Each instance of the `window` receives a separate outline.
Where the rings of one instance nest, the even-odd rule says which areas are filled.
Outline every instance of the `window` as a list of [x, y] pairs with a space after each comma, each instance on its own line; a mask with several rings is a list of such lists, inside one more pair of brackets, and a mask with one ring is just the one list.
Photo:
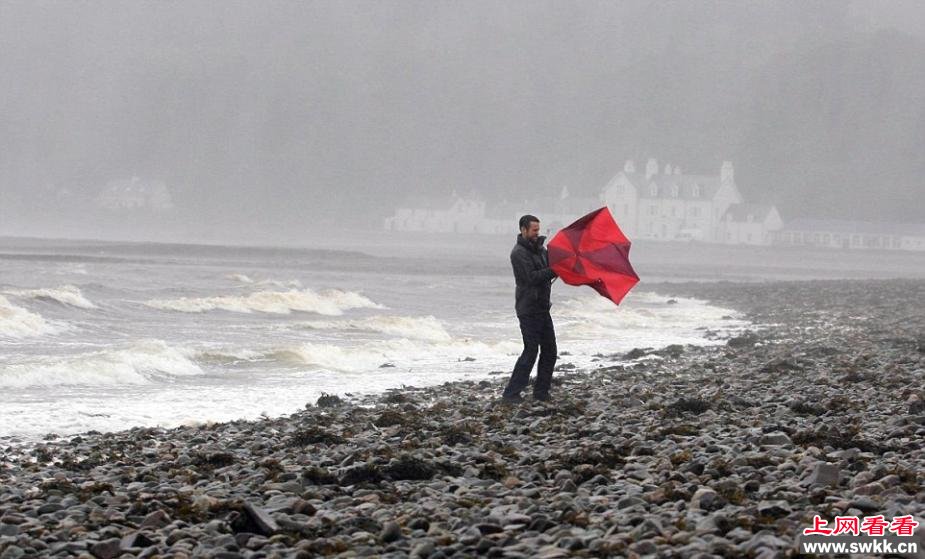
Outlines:
[[699, 184], [694, 184], [692, 188], [692, 197], [697, 198], [701, 197], [701, 189]]
[[658, 209], [656, 205], [650, 205], [649, 208], [649, 215], [652, 216], [656, 216], [658, 213]]
[[656, 184], [652, 184], [650, 187], [650, 192], [651, 196], [655, 197], [658, 196], [658, 188]]
[[679, 190], [678, 186], [676, 184], [672, 185], [671, 190], [672, 197], [677, 198], [679, 194]]

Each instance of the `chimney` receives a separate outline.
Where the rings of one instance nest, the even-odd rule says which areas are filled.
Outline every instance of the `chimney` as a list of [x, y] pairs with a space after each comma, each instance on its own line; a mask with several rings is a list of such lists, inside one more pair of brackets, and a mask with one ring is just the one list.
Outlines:
[[733, 164], [729, 161], [724, 161], [721, 168], [720, 177], [722, 185], [730, 185], [734, 184], [734, 171]]
[[656, 158], [650, 158], [647, 163], [646, 167], [646, 171], [645, 175], [647, 180], [658, 173], [658, 163]]
[[625, 162], [624, 168], [624, 172], [627, 173], [635, 173], [635, 167], [634, 162], [631, 158]]

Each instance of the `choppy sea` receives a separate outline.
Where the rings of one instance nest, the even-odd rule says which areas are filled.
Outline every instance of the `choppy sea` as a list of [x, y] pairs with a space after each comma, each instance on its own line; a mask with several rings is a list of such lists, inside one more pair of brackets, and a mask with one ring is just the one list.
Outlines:
[[[417, 249], [404, 256], [400, 246], [387, 251], [251, 248], [243, 247], [0, 240], [0, 437], [37, 438], [47, 433], [72, 434], [90, 430], [107, 431], [139, 426], [165, 426], [289, 414], [324, 394], [368, 394], [394, 387], [436, 385], [449, 380], [495, 378], [492, 373], [509, 372], [521, 349], [507, 251], [499, 251], [496, 262], [456, 255], [449, 259]], [[646, 290], [644, 281], [617, 307], [587, 288], [553, 284], [553, 310], [562, 362], [590, 368], [604, 364], [595, 355], [622, 353], [636, 347], [721, 343], [704, 335], [709, 330], [730, 333], [747, 326], [736, 312], [691, 299], [674, 300]]]

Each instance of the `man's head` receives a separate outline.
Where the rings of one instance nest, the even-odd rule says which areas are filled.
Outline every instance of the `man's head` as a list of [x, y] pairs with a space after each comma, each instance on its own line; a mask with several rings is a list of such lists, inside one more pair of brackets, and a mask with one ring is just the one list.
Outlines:
[[530, 241], [534, 241], [538, 238], [540, 229], [540, 223], [537, 217], [528, 214], [521, 217], [519, 223], [521, 236]]

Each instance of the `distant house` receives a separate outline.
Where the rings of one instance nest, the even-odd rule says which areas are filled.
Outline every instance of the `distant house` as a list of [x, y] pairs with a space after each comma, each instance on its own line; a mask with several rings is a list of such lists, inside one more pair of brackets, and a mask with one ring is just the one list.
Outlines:
[[767, 245], [773, 242], [773, 234], [783, 226], [782, 220], [775, 206], [742, 203], [731, 205], [726, 211], [720, 225], [723, 242], [737, 244]]
[[396, 209], [394, 215], [386, 218], [384, 222], [384, 229], [391, 231], [421, 232], [470, 233], [499, 234], [511, 230], [510, 220], [493, 219], [486, 216], [486, 205], [484, 200], [478, 193], [471, 193], [467, 196], [460, 196], [454, 191], [448, 202], [432, 201], [416, 202], [414, 206], [410, 205]]
[[637, 172], [634, 162], [630, 160], [602, 189], [601, 200], [608, 208], [629, 238], [663, 240], [699, 240], [707, 242], [760, 244], [770, 244], [773, 230], [781, 226], [780, 217], [775, 207], [746, 204], [735, 182], [733, 165], [730, 161], [723, 162], [719, 175], [684, 175], [679, 168], [666, 165], [661, 173], [657, 160], [653, 158], [646, 163], [645, 172]]
[[773, 242], [778, 245], [827, 247], [828, 248], [901, 250], [925, 251], [925, 225], [915, 224], [899, 224], [826, 219], [796, 219], [785, 224], [783, 228], [774, 234]]
[[549, 234], [569, 224], [583, 215], [601, 206], [599, 199], [594, 197], [571, 197], [567, 187], [563, 187], [558, 195], [525, 200], [515, 203], [505, 200], [487, 207], [483, 197], [474, 191], [463, 197], [454, 192], [446, 202], [432, 201], [428, 202], [416, 201], [413, 205], [397, 208], [392, 216], [385, 218], [384, 229], [389, 231], [475, 233], [484, 234], [516, 234], [518, 230], [518, 221], [521, 216], [530, 213], [540, 218], [543, 234]]
[[174, 205], [170, 191], [164, 182], [153, 180], [143, 180], [136, 176], [128, 179], [121, 179], [108, 182], [96, 198], [97, 205], [103, 209], [115, 211], [120, 210], [144, 210], [163, 211], [173, 209]]

